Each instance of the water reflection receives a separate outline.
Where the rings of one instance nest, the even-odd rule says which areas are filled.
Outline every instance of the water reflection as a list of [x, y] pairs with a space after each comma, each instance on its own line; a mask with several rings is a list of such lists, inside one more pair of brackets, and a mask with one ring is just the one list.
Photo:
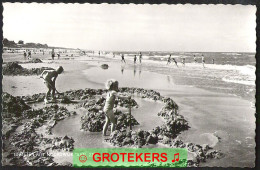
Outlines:
[[173, 81], [172, 77], [169, 75], [165, 76], [167, 77], [168, 86], [172, 84], [174, 84]]
[[141, 77], [142, 67], [143, 66], [139, 65], [139, 79]]
[[134, 78], [136, 74], [136, 65], [134, 65]]
[[170, 85], [170, 80], [171, 82], [170, 78], [170, 77], [171, 76], [167, 75], [167, 80]]
[[123, 65], [121, 65], [121, 70], [122, 76], [124, 71], [125, 66]]

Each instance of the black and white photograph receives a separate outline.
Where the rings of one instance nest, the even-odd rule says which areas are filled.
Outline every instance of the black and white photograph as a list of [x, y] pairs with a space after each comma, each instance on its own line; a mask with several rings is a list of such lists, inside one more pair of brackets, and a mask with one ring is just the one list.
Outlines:
[[255, 167], [256, 155], [256, 132], [255, 102], [256, 86], [256, 13], [257, 9], [255, 5], [193, 4], [127, 4], [31, 3], [8, 3], [3, 4], [2, 95], [2, 166], [64, 166], [73, 167], [73, 151], [77, 148], [180, 148], [188, 150], [185, 167]]

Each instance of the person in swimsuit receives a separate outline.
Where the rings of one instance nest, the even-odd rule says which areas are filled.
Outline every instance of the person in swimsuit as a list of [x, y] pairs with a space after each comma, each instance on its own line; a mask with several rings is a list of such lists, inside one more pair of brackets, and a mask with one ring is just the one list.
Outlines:
[[137, 58], [135, 54], [134, 56], [134, 64], [136, 64], [136, 63]]
[[55, 54], [54, 49], [52, 49], [52, 55], [51, 53], [52, 57], [52, 60], [54, 60]]
[[205, 68], [204, 63], [205, 65], [205, 59], [203, 55], [202, 56], [202, 63], [204, 68]]
[[31, 59], [31, 51], [29, 51], [28, 54], [28, 59]]
[[173, 59], [172, 57], [172, 59], [178, 68], [177, 62], [174, 57]]
[[185, 58], [182, 58], [182, 63], [184, 67], [185, 65]]
[[141, 51], [139, 55], [139, 61], [141, 65], [142, 60], [142, 56]]
[[55, 84], [56, 78], [57, 78], [59, 74], [61, 74], [64, 70], [62, 66], [61, 66], [55, 70], [44, 70], [40, 76], [40, 78], [43, 78], [44, 80], [44, 84], [47, 86], [48, 90], [46, 94], [45, 99], [44, 98], [45, 103], [48, 103], [48, 97], [50, 94], [52, 90], [52, 100], [55, 100], [55, 93], [56, 89]]
[[27, 53], [24, 51], [24, 59], [26, 60]]
[[171, 54], [170, 54], [167, 60], [167, 65], [171, 63]]
[[118, 85], [119, 85], [118, 81], [111, 79], [105, 83], [105, 85], [106, 89], [108, 90], [106, 99], [105, 104], [103, 111], [104, 111], [106, 117], [106, 121], [103, 127], [103, 135], [106, 136], [107, 129], [109, 125], [110, 121], [111, 123], [111, 133], [115, 130], [116, 122], [115, 116], [113, 112], [114, 105], [116, 97], [123, 99], [131, 99], [131, 96], [125, 97], [117, 95], [118, 90], [119, 92]]
[[126, 63], [124, 58], [124, 54], [121, 54], [121, 62], [122, 62]]
[[194, 57], [194, 62], [197, 63], [197, 60], [195, 54]]

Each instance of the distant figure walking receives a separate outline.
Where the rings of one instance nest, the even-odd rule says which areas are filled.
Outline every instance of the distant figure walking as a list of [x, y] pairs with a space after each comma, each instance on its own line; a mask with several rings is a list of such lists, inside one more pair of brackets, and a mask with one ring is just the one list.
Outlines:
[[58, 59], [60, 59], [60, 53], [57, 53]]
[[31, 59], [32, 55], [31, 57], [31, 51], [29, 51], [28, 54], [28, 59]]
[[205, 69], [205, 59], [203, 55], [202, 56], [202, 64]]
[[122, 62], [126, 63], [124, 58], [124, 54], [121, 54], [121, 62]]
[[171, 54], [170, 54], [167, 60], [167, 65], [171, 63]]
[[108, 90], [105, 103], [104, 109], [103, 109], [106, 119], [105, 123], [103, 127], [103, 135], [106, 136], [106, 134], [108, 127], [111, 121], [111, 133], [115, 130], [116, 124], [116, 120], [115, 116], [113, 112], [114, 105], [116, 97], [120, 99], [126, 99], [130, 100], [131, 98], [131, 96], [125, 97], [119, 95], [116, 93], [120, 90], [118, 88], [119, 84], [118, 81], [111, 79], [112, 80], [108, 80], [105, 84], [106, 89]]
[[195, 55], [194, 56], [194, 62], [197, 63], [197, 59]]
[[24, 58], [26, 61], [27, 54], [24, 50]]
[[212, 64], [214, 64], [214, 59], [212, 59]]
[[139, 55], [139, 61], [141, 65], [142, 62], [142, 56], [141, 51]]
[[135, 54], [134, 56], [134, 64], [136, 64], [136, 63], [137, 58]]
[[178, 68], [177, 62], [174, 57], [173, 59], [172, 57], [172, 59]]
[[185, 65], [185, 58], [182, 58], [182, 63], [184, 67]]
[[54, 49], [52, 49], [52, 55], [51, 53], [52, 59], [53, 60], [54, 60], [55, 54]]
[[100, 57], [100, 50], [98, 53]]

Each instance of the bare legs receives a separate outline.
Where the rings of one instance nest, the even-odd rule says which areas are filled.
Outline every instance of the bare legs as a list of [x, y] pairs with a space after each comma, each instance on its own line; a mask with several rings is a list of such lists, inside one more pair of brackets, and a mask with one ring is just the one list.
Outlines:
[[50, 95], [50, 93], [53, 100], [55, 99], [55, 88], [52, 88], [47, 81], [46, 83], [45, 81], [46, 87], [47, 85], [48, 90], [45, 97], [45, 100], [47, 103], [48, 99], [48, 98]]
[[103, 135], [106, 136], [106, 134], [108, 127], [111, 121], [111, 131], [112, 133], [115, 129], [116, 124], [116, 120], [114, 116], [113, 110], [109, 111], [107, 111], [106, 114], [106, 121], [103, 127]]

